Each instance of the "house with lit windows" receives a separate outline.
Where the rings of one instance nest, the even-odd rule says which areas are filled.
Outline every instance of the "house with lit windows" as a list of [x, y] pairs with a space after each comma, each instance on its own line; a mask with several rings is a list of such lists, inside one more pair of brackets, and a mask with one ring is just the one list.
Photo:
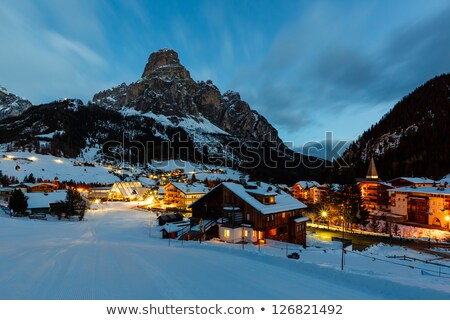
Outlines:
[[405, 187], [390, 189], [389, 191], [391, 202], [391, 213], [402, 216], [405, 220], [422, 224], [448, 228], [450, 220], [450, 188], [446, 188], [441, 186], [437, 187], [425, 187], [407, 186]]
[[307, 206], [276, 186], [261, 182], [245, 182], [239, 183], [223, 182], [191, 205], [192, 217], [200, 219], [217, 221], [219, 238], [224, 241], [233, 243], [244, 242], [260, 242], [264, 243], [266, 239], [271, 239], [306, 245], [306, 223], [308, 219], [302, 216], [302, 210]]
[[24, 193], [43, 192], [45, 193], [52, 192], [58, 189], [58, 188], [57, 184], [41, 182], [43, 183], [29, 183], [21, 182], [23, 183], [14, 184], [9, 186], [9, 187], [21, 189]]
[[189, 206], [198, 199], [204, 195], [209, 191], [208, 187], [202, 183], [192, 183], [174, 182], [170, 182], [164, 186], [164, 202], [165, 204], [181, 210], [190, 211]]
[[310, 203], [316, 203], [320, 202], [320, 185], [318, 182], [314, 181], [299, 181], [291, 188], [293, 197], [301, 201], [307, 202]]
[[366, 209], [376, 211], [388, 212], [390, 208], [390, 199], [389, 194], [387, 190], [392, 188], [392, 184], [384, 182], [379, 179], [377, 171], [373, 157], [370, 162], [368, 170], [365, 179], [358, 179], [358, 185], [361, 192], [361, 196], [363, 200], [363, 203]]

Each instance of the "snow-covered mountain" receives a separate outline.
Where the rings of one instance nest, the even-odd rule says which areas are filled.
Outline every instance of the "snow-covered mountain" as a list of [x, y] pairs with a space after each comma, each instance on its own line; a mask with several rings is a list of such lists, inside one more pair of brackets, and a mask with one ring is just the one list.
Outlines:
[[[219, 134], [229, 134], [243, 140], [258, 141], [266, 141], [270, 139], [274, 142], [282, 143], [277, 131], [267, 120], [242, 100], [237, 92], [228, 91], [223, 94], [218, 89], [210, 80], [197, 82], [192, 79], [189, 72], [180, 62], [176, 52], [169, 49], [162, 49], [151, 54], [145, 67], [141, 79], [128, 85], [123, 83], [116, 87], [94, 94], [93, 103], [107, 109], [117, 111], [125, 115], [139, 115], [152, 118], [166, 127], [183, 127], [194, 140], [206, 140], [200, 135]], [[160, 136], [165, 136], [165, 132], [159, 132]]]
[[387, 179], [402, 176], [425, 176], [437, 179], [450, 172], [450, 144], [448, 138], [450, 134], [450, 74], [443, 74], [432, 79], [416, 89], [400, 101], [376, 124], [362, 134], [360, 138], [351, 145], [343, 156], [347, 164], [352, 164], [358, 177], [364, 176], [371, 158], [374, 157], [380, 177]]
[[195, 162], [236, 168], [251, 173], [254, 178], [292, 183], [300, 179], [314, 178], [323, 168], [324, 162], [294, 152], [285, 146], [279, 137], [276, 129], [262, 116], [241, 99], [239, 93], [228, 91], [222, 94], [211, 81], [194, 81], [184, 66], [180, 64], [177, 53], [173, 50], [163, 49], [151, 54], [140, 79], [128, 85], [124, 84], [95, 94], [92, 101], [86, 105], [78, 99], [66, 99], [28, 108], [17, 117], [0, 120], [0, 142], [6, 150], [33, 150], [37, 152], [73, 158], [82, 156], [87, 148], [97, 148], [103, 160], [145, 164], [153, 160], [181, 159]]
[[26, 110], [33, 105], [29, 101], [19, 97], [13, 94], [8, 92], [4, 87], [0, 86], [0, 120], [4, 119], [4, 118], [16, 116], [20, 114]]

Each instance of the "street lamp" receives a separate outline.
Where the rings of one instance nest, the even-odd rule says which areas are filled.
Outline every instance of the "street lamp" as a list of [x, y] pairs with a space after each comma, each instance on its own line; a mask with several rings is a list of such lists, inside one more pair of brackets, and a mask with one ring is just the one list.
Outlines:
[[329, 219], [327, 218], [328, 214], [324, 209], [321, 213], [321, 215], [322, 217], [327, 219], [328, 231], [329, 229]]
[[447, 229], [450, 229], [450, 217], [448, 214], [447, 216], [446, 214], [445, 219], [447, 223]]

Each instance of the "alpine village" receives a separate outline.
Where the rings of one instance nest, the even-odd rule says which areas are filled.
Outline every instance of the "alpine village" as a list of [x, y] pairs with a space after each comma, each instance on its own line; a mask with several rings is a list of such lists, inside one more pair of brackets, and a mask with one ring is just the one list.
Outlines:
[[[344, 257], [361, 252], [366, 255], [369, 247], [380, 245], [396, 246], [434, 255], [428, 265], [450, 258], [450, 152], [448, 146], [450, 115], [450, 74], [438, 75], [407, 95], [336, 158], [325, 160], [291, 150], [280, 138], [276, 129], [235, 92], [222, 92], [210, 81], [195, 81], [180, 62], [177, 51], [162, 49], [151, 54], [139, 80], [99, 92], [86, 104], [77, 99], [66, 98], [41, 105], [34, 105], [2, 88], [0, 96], [0, 221], [28, 221], [35, 224], [76, 225], [88, 224], [118, 207], [125, 216], [134, 212], [145, 215], [145, 229], [164, 246], [208, 245], [260, 250], [275, 248], [287, 261], [300, 263], [310, 250], [336, 250], [342, 257], [335, 269], [345, 270]], [[448, 267], [442, 267], [444, 275]]]

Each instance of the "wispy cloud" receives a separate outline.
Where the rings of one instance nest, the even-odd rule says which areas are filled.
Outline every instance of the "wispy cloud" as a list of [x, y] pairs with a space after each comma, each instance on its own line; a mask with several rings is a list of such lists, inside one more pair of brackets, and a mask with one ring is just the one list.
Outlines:
[[[50, 26], [48, 22], [52, 16], [42, 12], [38, 4], [34, 4], [18, 2], [17, 4], [11, 3], [3, 5], [0, 9], [0, 37], [9, 44], [0, 53], [0, 72], [2, 76], [0, 80], [9, 90], [29, 99], [34, 103], [42, 103], [63, 97], [77, 97], [87, 100], [91, 97], [86, 93], [93, 87], [99, 87], [102, 81], [99, 77], [92, 76], [92, 73], [100, 74], [99, 70], [106, 68], [107, 62], [89, 43], [94, 41], [89, 33], [82, 39], [77, 39], [77, 35], [66, 30], [74, 27], [58, 27], [59, 25]], [[76, 11], [72, 11], [70, 22], [76, 15]], [[61, 30], [66, 29], [64, 35], [55, 30]], [[95, 22], [88, 22], [92, 27]], [[82, 25], [81, 17], [78, 23]], [[93, 29], [93, 34], [97, 33]]]
[[241, 73], [235, 82], [244, 97], [250, 97], [252, 104], [283, 132], [291, 136], [297, 135], [299, 139], [312, 129], [326, 131], [351, 132], [342, 128], [336, 130], [336, 117], [340, 114], [349, 113], [354, 115], [347, 120], [356, 122], [365, 121], [367, 128], [380, 118], [362, 119], [363, 109], [384, 106], [384, 112], [397, 100], [434, 75], [450, 71], [450, 18], [450, 7], [439, 13], [434, 12], [416, 20], [414, 15], [401, 19], [383, 22], [379, 20], [382, 16], [372, 3], [364, 3], [354, 6], [335, 5], [315, 3], [299, 12], [297, 20], [289, 24], [277, 34], [264, 61], [257, 67]]

